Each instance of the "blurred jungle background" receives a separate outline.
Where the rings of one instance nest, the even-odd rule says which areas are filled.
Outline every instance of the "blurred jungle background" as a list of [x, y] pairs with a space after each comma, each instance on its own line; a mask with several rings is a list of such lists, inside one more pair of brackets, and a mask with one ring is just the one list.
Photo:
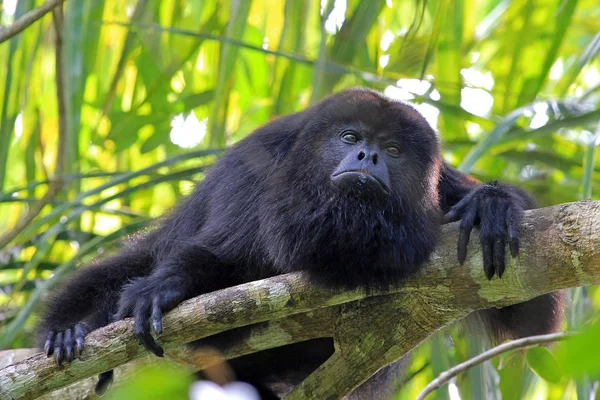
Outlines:
[[[135, 231], [166, 212], [191, 189], [222, 151], [273, 117], [300, 110], [328, 94], [357, 85], [372, 87], [394, 98], [413, 102], [440, 134], [445, 160], [482, 180], [502, 179], [522, 186], [535, 194], [541, 206], [600, 197], [600, 167], [596, 165], [596, 148], [600, 141], [600, 3], [596, 0], [193, 0], [66, 0], [62, 19], [49, 13], [17, 35], [6, 36], [0, 27], [0, 182], [0, 348], [32, 347], [34, 321], [43, 295], [79, 265], [115, 248], [117, 240]], [[520, 354], [487, 363], [464, 374], [435, 393], [436, 398], [507, 399], [592, 399], [598, 392], [598, 381], [592, 377], [543, 380]], [[448, 329], [435, 335], [417, 349], [398, 399], [410, 399], [439, 372], [482, 351], [482, 345], [458, 330]], [[571, 289], [572, 300], [564, 328], [577, 329], [598, 314], [600, 291], [596, 288]], [[44, 2], [37, 0], [0, 0], [0, 23], [7, 26]]]

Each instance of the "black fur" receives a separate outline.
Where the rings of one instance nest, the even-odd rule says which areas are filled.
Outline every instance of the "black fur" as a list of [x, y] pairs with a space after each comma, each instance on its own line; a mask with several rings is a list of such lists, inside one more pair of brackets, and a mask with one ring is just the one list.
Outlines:
[[[384, 287], [402, 280], [425, 262], [435, 247], [443, 213], [451, 220], [462, 219], [458, 250], [459, 260], [464, 261], [466, 244], [474, 224], [480, 227], [487, 277], [503, 275], [505, 241], [515, 256], [518, 251], [518, 224], [523, 209], [533, 207], [528, 195], [515, 187], [495, 183], [482, 185], [442, 163], [437, 136], [421, 115], [410, 106], [389, 100], [377, 93], [366, 89], [351, 89], [329, 97], [305, 111], [275, 120], [259, 129], [228, 151], [189, 197], [153, 231], [142, 236], [119, 254], [79, 271], [47, 304], [40, 329], [41, 343], [48, 355], [54, 353], [57, 362], [70, 361], [82, 350], [84, 334], [114, 320], [131, 316], [135, 318], [134, 331], [149, 350], [161, 357], [163, 353], [150, 332], [162, 332], [162, 314], [187, 298], [237, 284], [302, 269], [318, 284], [340, 287]], [[523, 328], [532, 319], [550, 321], [549, 313], [556, 315], [558, 305], [540, 298], [540, 307], [519, 306], [490, 312], [503, 315], [490, 325], [497, 337], [528, 335], [529, 330]], [[252, 382], [261, 385], [261, 369], [255, 367], [250, 375], [240, 370], [240, 376], [252, 375]], [[301, 369], [295, 357], [289, 357], [290, 365], [277, 367], [283, 375], [285, 369]], [[103, 392], [112, 376], [110, 372], [102, 375], [97, 390]], [[311, 349], [297, 347], [298, 354], [311, 354]], [[555, 328], [555, 322], [544, 325], [547, 331]], [[251, 364], [258, 365], [259, 353]]]

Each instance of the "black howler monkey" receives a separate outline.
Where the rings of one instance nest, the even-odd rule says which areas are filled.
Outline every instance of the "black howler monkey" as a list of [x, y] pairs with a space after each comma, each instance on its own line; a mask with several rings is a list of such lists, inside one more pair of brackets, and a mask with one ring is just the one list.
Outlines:
[[[163, 352], [150, 333], [162, 331], [162, 314], [190, 297], [242, 283], [292, 271], [305, 271], [315, 282], [335, 287], [380, 287], [396, 283], [419, 268], [433, 252], [444, 213], [447, 220], [461, 220], [458, 244], [458, 260], [465, 261], [467, 243], [473, 226], [479, 226], [485, 273], [489, 279], [504, 272], [506, 245], [515, 257], [519, 248], [518, 229], [522, 211], [535, 206], [530, 196], [514, 186], [499, 183], [481, 184], [442, 162], [437, 136], [423, 117], [409, 105], [391, 100], [372, 90], [353, 88], [328, 97], [305, 111], [279, 118], [265, 125], [231, 148], [172, 214], [163, 220], [158, 228], [142, 236], [119, 253], [80, 270], [47, 302], [40, 327], [41, 347], [59, 363], [72, 360], [82, 348], [86, 333], [124, 317], [135, 317], [134, 331], [148, 350], [161, 357]], [[552, 293], [518, 305], [482, 312], [493, 337], [504, 338], [544, 333], [556, 329], [562, 317], [561, 296]], [[251, 374], [255, 384], [261, 385], [260, 370]], [[102, 391], [111, 374], [104, 374], [98, 389]]]

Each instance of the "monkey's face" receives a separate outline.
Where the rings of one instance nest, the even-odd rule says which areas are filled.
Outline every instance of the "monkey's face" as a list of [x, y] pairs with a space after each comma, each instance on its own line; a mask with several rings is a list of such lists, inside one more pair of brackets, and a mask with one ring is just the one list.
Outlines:
[[305, 132], [313, 136], [307, 141], [314, 143], [313, 158], [315, 153], [319, 156], [312, 165], [330, 181], [330, 186], [340, 195], [360, 199], [397, 200], [402, 199], [405, 204], [425, 203], [430, 204], [437, 202], [437, 186], [439, 174], [440, 154], [436, 135], [424, 118], [413, 108], [405, 104], [392, 101], [375, 92], [359, 89], [351, 89], [331, 97], [317, 105], [313, 121]]
[[388, 196], [390, 192], [390, 180], [388, 164], [394, 161], [389, 160], [400, 156], [400, 146], [397, 142], [378, 143], [378, 141], [370, 140], [369, 135], [362, 134], [355, 130], [349, 129], [342, 132], [339, 139], [345, 146], [336, 146], [344, 156], [331, 175], [331, 179], [334, 185], [344, 192], [355, 191], [366, 194], [371, 193], [380, 196]]

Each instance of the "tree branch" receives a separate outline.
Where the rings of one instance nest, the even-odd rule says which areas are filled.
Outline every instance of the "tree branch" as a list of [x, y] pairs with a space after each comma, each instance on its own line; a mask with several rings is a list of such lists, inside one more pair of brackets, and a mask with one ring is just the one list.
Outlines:
[[[166, 350], [164, 358], [158, 358], [153, 355], [146, 355], [135, 361], [117, 368], [115, 372], [115, 386], [125, 383], [127, 377], [136, 372], [140, 367], [149, 363], [162, 363], [180, 366], [188, 366], [193, 371], [204, 370], [217, 366], [226, 360], [284, 345], [316, 338], [333, 336], [333, 323], [335, 319], [335, 307], [320, 309], [310, 313], [298, 314], [276, 320], [244, 327], [218, 334], [196, 342], [196, 346], [183, 345]], [[39, 400], [69, 399], [74, 398], [81, 399], [96, 398], [94, 392], [95, 376], [42, 396]], [[0, 351], [0, 369], [30, 357], [40, 351], [36, 349], [16, 349]], [[0, 387], [0, 398], [4, 399], [3, 394]]]
[[490, 349], [480, 354], [441, 373], [424, 388], [417, 396], [415, 400], [424, 400], [426, 396], [450, 381], [453, 378], [475, 366], [492, 359], [501, 354], [517, 349], [524, 348], [561, 341], [573, 336], [573, 333], [562, 332], [550, 334], [527, 337], [507, 342]]
[[21, 17], [11, 25], [7, 27], [3, 27], [0, 30], [0, 43], [5, 41], [16, 35], [41, 18], [55, 7], [64, 2], [66, 0], [49, 0], [39, 7], [28, 12]]
[[[380, 368], [397, 360], [439, 328], [478, 309], [508, 306], [560, 289], [600, 283], [600, 202], [582, 201], [527, 212], [521, 227], [522, 245], [519, 259], [511, 260], [502, 279], [487, 280], [483, 274], [480, 246], [477, 240], [471, 241], [466, 266], [460, 266], [456, 260], [457, 223], [444, 226], [440, 244], [430, 261], [416, 274], [397, 287], [367, 296], [364, 291], [327, 290], [311, 285], [298, 273], [279, 276], [202, 295], [184, 302], [164, 317], [164, 333], [158, 338], [166, 350], [173, 349], [183, 344], [236, 328], [261, 323], [258, 327], [249, 327], [263, 345], [256, 348], [244, 345], [241, 340], [223, 348], [221, 342], [214, 345], [228, 357], [240, 355], [240, 351], [254, 352], [310, 338], [332, 336], [337, 344], [335, 354], [285, 398], [290, 399], [340, 397], [359, 385]], [[61, 368], [56, 367], [52, 360], [40, 354], [0, 370], [0, 398], [15, 399], [33, 398], [141, 357], [147, 353], [132, 334], [131, 319], [117, 322], [89, 334], [86, 340], [86, 348], [81, 358]], [[311, 312], [330, 313], [300, 338], [298, 329], [292, 330], [294, 318], [310, 318]], [[284, 327], [279, 336], [274, 336], [280, 323]]]

